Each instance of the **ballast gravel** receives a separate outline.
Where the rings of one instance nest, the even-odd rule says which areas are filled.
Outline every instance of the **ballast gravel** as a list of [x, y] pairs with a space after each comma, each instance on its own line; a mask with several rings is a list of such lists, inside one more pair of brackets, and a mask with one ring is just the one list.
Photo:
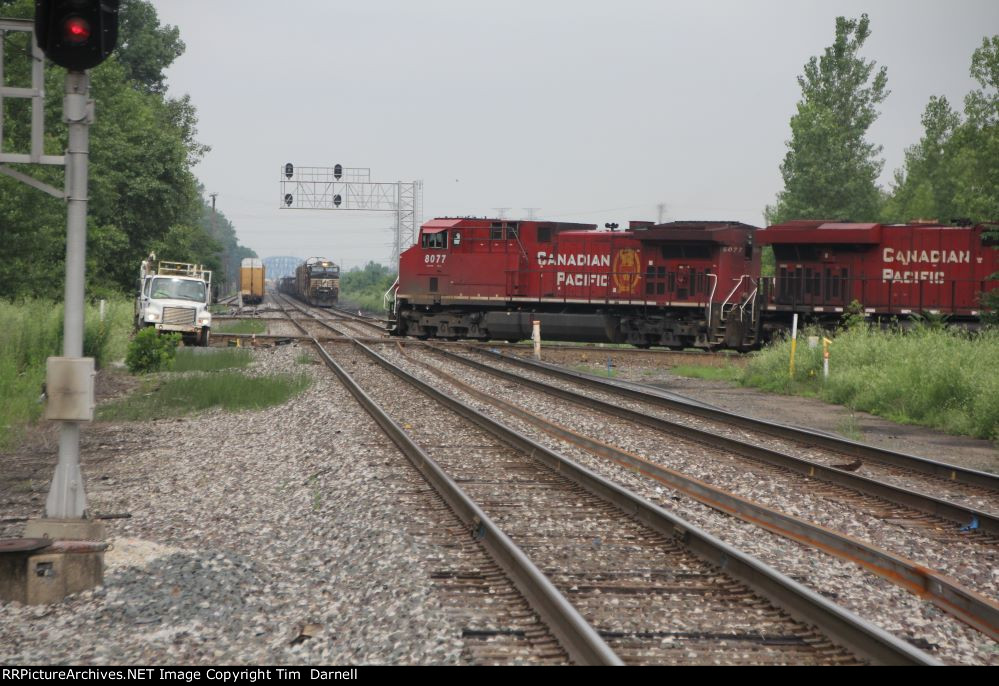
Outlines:
[[[589, 423], [590, 427], [576, 426], [588, 434], [598, 436], [605, 442], [637, 449], [632, 443], [641, 429], [616, 425], [613, 420], [595, 421], [579, 408], [556, 398], [539, 398], [534, 391], [471, 370], [428, 353], [412, 349], [404, 357], [393, 346], [379, 346], [378, 352], [418, 377], [565, 456], [617, 482], [778, 569], [785, 574], [944, 661], [954, 664], [999, 664], [999, 652], [994, 641], [944, 613], [934, 605], [849, 562], [842, 561], [708, 508], [688, 497], [540, 431], [533, 426], [457, 389], [414, 361], [418, 359], [455, 376], [480, 391], [528, 407], [531, 411], [565, 424]], [[779, 496], [792, 497], [765, 478], [744, 470], [745, 496], [765, 502]], [[688, 467], [711, 464], [700, 449], [688, 450], [684, 456]], [[985, 561], [966, 559], [954, 562], [955, 567], [983, 565]], [[989, 582], [996, 569], [990, 563], [987, 570], [975, 570]], [[909, 550], [908, 557], [921, 557], [922, 550]], [[784, 510], [804, 517], [792, 504]], [[826, 502], [831, 511], [840, 508], [832, 501]]]
[[[404, 460], [326, 367], [302, 363], [305, 346], [290, 345], [255, 351], [251, 373], [306, 373], [313, 379], [311, 388], [278, 408], [234, 413], [218, 410], [193, 417], [129, 423], [97, 423], [85, 430], [81, 454], [92, 513], [130, 513], [132, 518], [107, 521], [111, 550], [106, 555], [105, 585], [46, 607], [0, 601], [0, 662], [4, 664], [275, 664], [412, 663], [461, 664], [464, 660], [460, 621], [443, 610], [429, 580], [437, 559], [443, 557], [432, 541], [407, 533], [415, 515], [399, 504], [401, 492], [413, 488], [397, 476]], [[20, 536], [20, 528], [7, 525], [0, 536]]]

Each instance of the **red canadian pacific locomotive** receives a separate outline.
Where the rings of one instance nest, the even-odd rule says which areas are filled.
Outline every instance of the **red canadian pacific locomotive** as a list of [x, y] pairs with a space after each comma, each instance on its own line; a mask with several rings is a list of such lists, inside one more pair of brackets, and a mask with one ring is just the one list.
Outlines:
[[[538, 319], [545, 339], [624, 343], [648, 346], [753, 349], [788, 322], [793, 311], [813, 320], [838, 319], [851, 301], [858, 300], [872, 319], [929, 312], [972, 321], [980, 315], [979, 295], [999, 285], [989, 277], [999, 270], [998, 252], [984, 245], [984, 226], [894, 225], [794, 221], [762, 230], [736, 222], [632, 222], [626, 231], [606, 231], [587, 224], [459, 218], [432, 220], [422, 226], [419, 243], [402, 254], [396, 297], [394, 334], [422, 337], [518, 340], [530, 336], [533, 321]], [[760, 277], [760, 248], [772, 244], [776, 259], [776, 276]]]

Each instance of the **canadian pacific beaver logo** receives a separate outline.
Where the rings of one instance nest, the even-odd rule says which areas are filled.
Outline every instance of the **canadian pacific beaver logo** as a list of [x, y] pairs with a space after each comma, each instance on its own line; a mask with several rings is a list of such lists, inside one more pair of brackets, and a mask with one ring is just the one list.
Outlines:
[[638, 251], [633, 249], [622, 249], [616, 253], [613, 264], [613, 281], [620, 294], [636, 293], [641, 273], [641, 266]]

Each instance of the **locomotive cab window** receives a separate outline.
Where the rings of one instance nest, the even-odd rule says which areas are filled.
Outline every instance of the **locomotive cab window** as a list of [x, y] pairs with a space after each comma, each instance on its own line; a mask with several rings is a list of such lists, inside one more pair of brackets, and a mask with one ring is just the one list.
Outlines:
[[511, 222], [506, 225], [506, 234], [507, 239], [512, 240], [517, 240], [519, 233], [519, 224], [515, 222]]
[[549, 226], [537, 226], [537, 241], [546, 243], [551, 242], [551, 238], [552, 228]]
[[503, 227], [502, 223], [498, 222], [492, 222], [490, 229], [490, 240], [503, 240]]
[[424, 233], [421, 237], [421, 247], [425, 249], [447, 249], [447, 231], [439, 231], [434, 233]]

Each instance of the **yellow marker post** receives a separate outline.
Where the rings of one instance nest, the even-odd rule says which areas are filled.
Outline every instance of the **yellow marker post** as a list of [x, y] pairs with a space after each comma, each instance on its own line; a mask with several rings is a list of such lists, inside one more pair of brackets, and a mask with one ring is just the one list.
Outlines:
[[791, 349], [789, 372], [790, 377], [793, 379], [795, 370], [795, 358], [797, 334], [798, 314], [794, 312], [793, 317], [792, 326]]

